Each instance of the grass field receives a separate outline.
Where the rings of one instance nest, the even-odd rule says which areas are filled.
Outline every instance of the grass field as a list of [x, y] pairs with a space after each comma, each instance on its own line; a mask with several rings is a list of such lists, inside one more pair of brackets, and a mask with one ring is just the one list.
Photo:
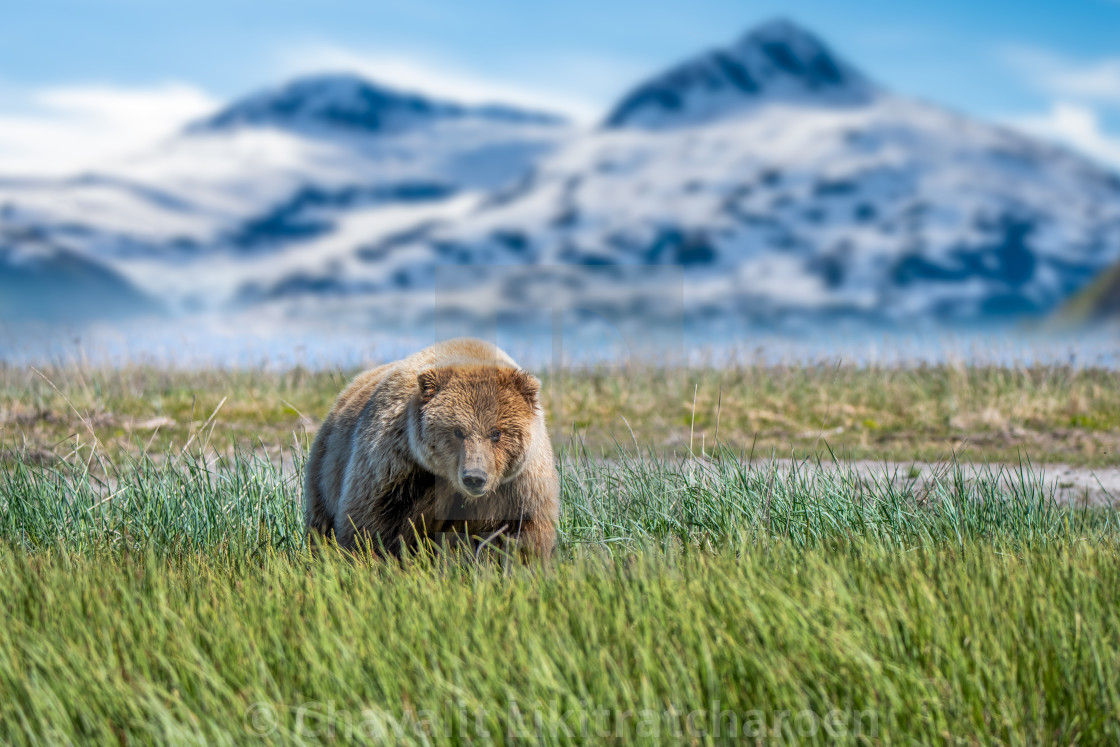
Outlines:
[[[6, 456], [0, 484], [0, 742], [239, 743], [247, 742], [534, 743], [640, 742], [651, 743], [1116, 743], [1120, 730], [1120, 511], [1059, 503], [1026, 462], [969, 473], [952, 465], [925, 482], [869, 479], [840, 462], [827, 471], [808, 465], [745, 464], [737, 457], [761, 411], [782, 413], [797, 424], [756, 441], [779, 449], [820, 453], [812, 441], [779, 443], [816, 418], [819, 432], [837, 411], [902, 430], [917, 422], [939, 434], [906, 442], [866, 439], [869, 456], [936, 447], [985, 396], [1011, 429], [1064, 422], [1086, 438], [1108, 439], [1119, 401], [1112, 373], [1056, 370], [945, 369], [911, 371], [735, 369], [700, 373], [632, 372], [628, 393], [616, 377], [571, 373], [562, 380], [561, 414], [590, 419], [559, 455], [563, 489], [560, 548], [549, 567], [429, 556], [389, 564], [306, 552], [298, 504], [302, 455], [313, 413], [324, 411], [345, 377], [323, 373], [44, 372], [6, 369], [1, 376]], [[631, 441], [606, 422], [623, 415], [646, 454], [608, 450]], [[660, 420], [675, 420], [677, 446], [647, 438]], [[1077, 441], [1050, 441], [1042, 459], [1068, 458]], [[159, 417], [174, 421], [156, 431], [120, 425]], [[721, 447], [712, 447], [717, 410]]]
[[[586, 448], [614, 453], [616, 443], [677, 455], [709, 450], [715, 441], [736, 451], [792, 456], [935, 461], [956, 454], [979, 461], [1017, 462], [1023, 454], [1037, 464], [1053, 462], [1095, 466], [1113, 464], [1120, 449], [1120, 371], [1062, 366], [1015, 367], [950, 365], [886, 368], [826, 364], [792, 367], [713, 363], [706, 367], [668, 370], [649, 366], [565, 371], [559, 378], [544, 375], [545, 401], [558, 446], [573, 439]], [[161, 453], [172, 444], [180, 447], [204, 427], [211, 444], [222, 448], [234, 443], [273, 451], [313, 432], [340, 390], [355, 372], [292, 370], [280, 373], [254, 371], [64, 368], [43, 370], [0, 366], [0, 448], [18, 449], [48, 460], [68, 452], [76, 441], [97, 442], [109, 453]]]

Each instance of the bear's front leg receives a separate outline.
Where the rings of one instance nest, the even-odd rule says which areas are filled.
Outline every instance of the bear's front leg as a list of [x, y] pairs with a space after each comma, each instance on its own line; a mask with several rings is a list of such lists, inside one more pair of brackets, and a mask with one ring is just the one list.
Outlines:
[[377, 558], [400, 556], [404, 547], [413, 548], [415, 544], [416, 530], [410, 526], [402, 526], [392, 530], [383, 529], [379, 531], [368, 526], [354, 524], [349, 517], [343, 517], [343, 524], [336, 524], [335, 533], [339, 547], [353, 552], [368, 553]]
[[378, 552], [377, 542], [368, 528], [357, 526], [349, 515], [340, 516], [335, 525], [334, 531], [337, 542], [340, 548], [351, 551], [369, 551]]
[[553, 522], [546, 520], [527, 519], [520, 522], [519, 530], [517, 534], [517, 546], [520, 557], [524, 560], [536, 559], [549, 560], [554, 550], [556, 542], [556, 528]]

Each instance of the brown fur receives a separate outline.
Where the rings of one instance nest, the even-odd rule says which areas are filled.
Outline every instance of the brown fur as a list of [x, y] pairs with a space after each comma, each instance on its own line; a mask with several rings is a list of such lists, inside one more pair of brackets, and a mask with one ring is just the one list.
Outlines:
[[559, 480], [539, 398], [540, 381], [522, 371], [502, 350], [484, 341], [464, 338], [436, 344], [402, 360], [367, 371], [356, 377], [338, 398], [313, 443], [306, 468], [305, 517], [309, 533], [327, 536], [333, 533], [340, 546], [397, 554], [420, 539], [473, 536], [475, 542], [515, 537], [522, 552], [547, 557], [554, 547], [559, 503]]

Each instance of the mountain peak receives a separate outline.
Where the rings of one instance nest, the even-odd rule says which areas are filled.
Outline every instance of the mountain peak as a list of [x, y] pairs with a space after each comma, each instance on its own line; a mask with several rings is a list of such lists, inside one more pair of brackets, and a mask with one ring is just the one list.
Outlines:
[[852, 106], [864, 104], [874, 98], [878, 89], [867, 77], [837, 55], [815, 35], [788, 19], [778, 18], [756, 26], [731, 45], [701, 54], [640, 85], [624, 98], [606, 120], [606, 127], [635, 126], [656, 129], [711, 121], [771, 101], [818, 106]]
[[238, 100], [213, 116], [189, 126], [189, 132], [221, 131], [249, 127], [267, 127], [308, 131], [343, 130], [371, 133], [398, 131], [432, 120], [474, 117], [510, 122], [554, 124], [564, 121], [554, 115], [524, 110], [502, 105], [468, 106], [391, 88], [351, 73], [327, 73], [298, 78], [278, 87], [267, 89]]

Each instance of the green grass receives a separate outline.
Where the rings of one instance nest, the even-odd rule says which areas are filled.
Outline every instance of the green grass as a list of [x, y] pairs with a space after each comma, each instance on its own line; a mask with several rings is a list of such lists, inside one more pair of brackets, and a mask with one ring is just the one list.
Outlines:
[[[864, 477], [841, 463], [745, 464], [723, 450], [718, 460], [634, 458], [623, 453], [606, 460], [565, 453], [559, 458], [562, 476], [561, 555], [571, 557], [583, 550], [612, 552], [653, 546], [713, 551], [774, 540], [805, 549], [842, 540], [869, 542], [897, 548], [982, 542], [1013, 549], [1068, 545], [1076, 542], [1111, 543], [1120, 535], [1119, 513], [1109, 509], [1086, 509], [1059, 502], [1030, 466], [985, 468], [973, 475], [951, 464], [926, 481]], [[198, 553], [229, 558], [300, 557], [304, 551], [299, 463], [235, 452], [231, 458], [197, 452], [118, 464], [74, 460], [46, 466], [20, 461], [0, 476], [0, 540], [28, 552], [149, 552], [177, 556]]]
[[897, 553], [878, 547], [797, 551], [778, 545], [739, 554], [634, 555], [627, 563], [582, 559], [545, 571], [480, 569], [454, 574], [431, 567], [373, 567], [330, 560], [307, 565], [272, 559], [252, 564], [197, 556], [167, 563], [145, 555], [118, 560], [0, 551], [0, 590], [7, 609], [0, 653], [0, 738], [8, 740], [243, 743], [259, 732], [276, 741], [356, 741], [366, 735], [413, 743], [516, 738], [549, 744], [621, 736], [653, 743], [701, 741], [701, 729], [720, 744], [745, 735], [793, 741], [1075, 743], [1097, 744], [1119, 740], [1120, 568], [1111, 553], [1091, 546], [1015, 556], [978, 546]]
[[369, 735], [404, 743], [512, 741], [571, 743], [598, 740], [721, 743], [743, 736], [790, 742], [886, 742], [1099, 743], [1120, 738], [1120, 513], [1058, 504], [1029, 470], [982, 472], [975, 480], [952, 468], [919, 493], [915, 482], [868, 482], [843, 469], [745, 467], [733, 460], [584, 459], [563, 455], [562, 546], [550, 567], [419, 557], [400, 564], [311, 555], [303, 547], [297, 465], [241, 453], [228, 460], [188, 453], [91, 470], [81, 459], [46, 466], [19, 460], [0, 480], [0, 741], [242, 743], [264, 733], [269, 741], [354, 743]]
[[[905, 370], [734, 367], [691, 371], [566, 372], [549, 407], [571, 439], [558, 439], [562, 484], [561, 545], [549, 567], [424, 556], [388, 564], [306, 551], [300, 509], [300, 472], [308, 438], [347, 376], [341, 373], [171, 372], [140, 368], [117, 371], [0, 369], [0, 669], [0, 742], [131, 743], [360, 742], [369, 737], [392, 743], [725, 743], [739, 740], [796, 743], [1117, 743], [1120, 729], [1120, 511], [1060, 503], [1043, 483], [1030, 459], [1106, 463], [1120, 418], [1120, 388], [1113, 372], [1056, 368], [992, 369], [941, 367]], [[902, 468], [893, 479], [868, 477], [829, 454], [906, 459], [963, 450], [970, 457], [1007, 459], [1012, 466]], [[751, 451], [824, 456], [824, 463], [743, 463]]]

